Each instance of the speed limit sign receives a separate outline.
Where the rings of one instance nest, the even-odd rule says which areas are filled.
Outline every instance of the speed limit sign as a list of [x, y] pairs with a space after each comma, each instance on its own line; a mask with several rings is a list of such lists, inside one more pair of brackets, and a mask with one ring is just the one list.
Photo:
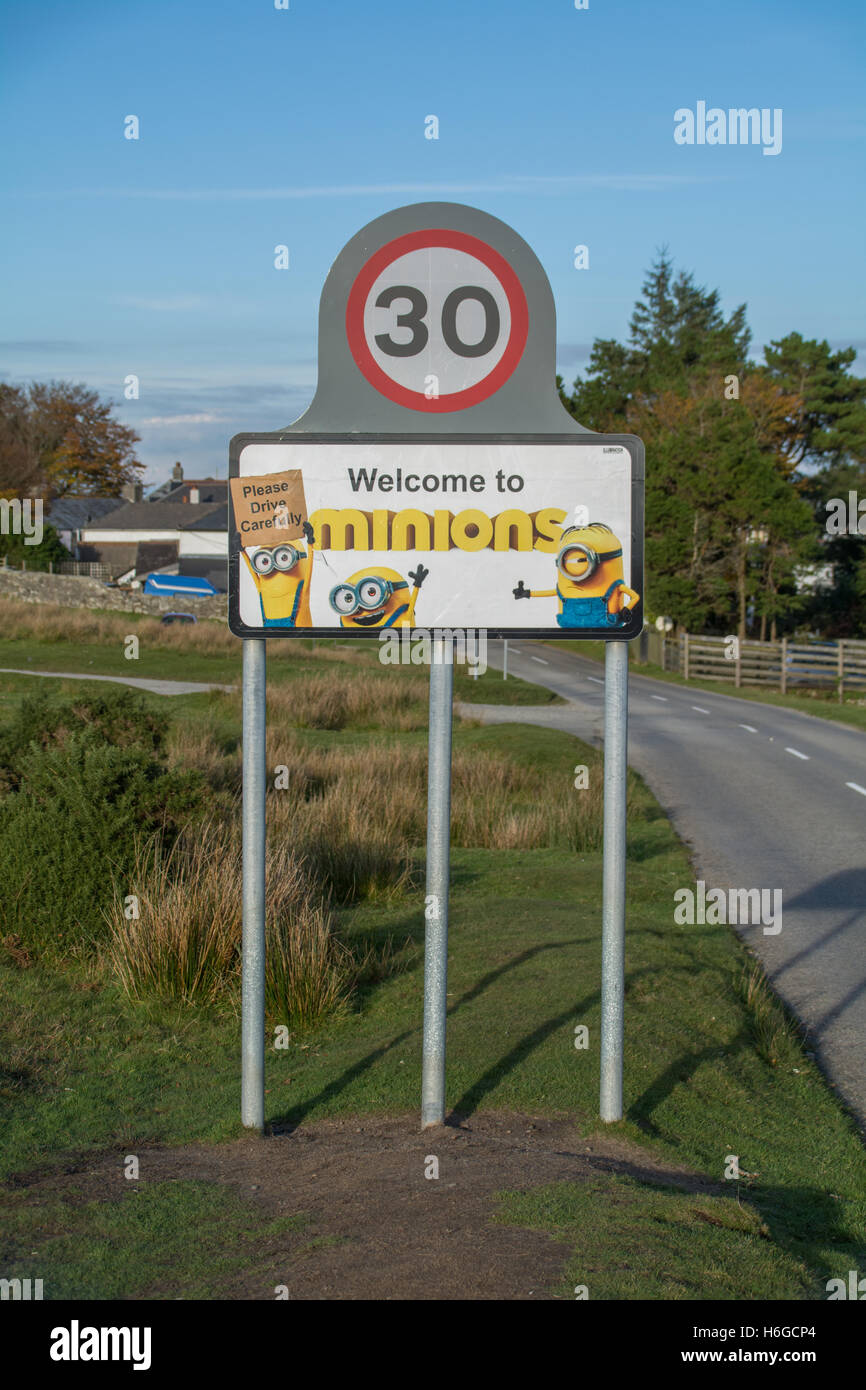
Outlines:
[[230, 455], [230, 624], [239, 636], [347, 635], [377, 640], [395, 629], [472, 628], [503, 636], [592, 637], [626, 642], [642, 629], [643, 445], [631, 436], [598, 435], [583, 429], [563, 407], [556, 388], [554, 304], [546, 274], [532, 251], [513, 229], [485, 212], [455, 204], [435, 203], [407, 206], [380, 217], [356, 234], [337, 257], [322, 291], [319, 327], [319, 378], [316, 396], [305, 415], [284, 430], [235, 436]]
[[528, 307], [521, 283], [508, 261], [481, 238], [446, 228], [431, 228], [395, 238], [372, 255], [356, 278], [347, 301], [346, 333], [354, 361], [367, 380], [386, 398], [410, 409], [432, 413], [458, 411], [487, 399], [506, 382], [522, 357], [528, 334]]

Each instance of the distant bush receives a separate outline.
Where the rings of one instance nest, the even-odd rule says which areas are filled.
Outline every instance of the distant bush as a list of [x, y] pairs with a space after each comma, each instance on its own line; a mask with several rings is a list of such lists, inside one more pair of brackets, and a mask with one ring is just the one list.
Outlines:
[[0, 555], [8, 564], [17, 568], [24, 561], [28, 571], [38, 570], [47, 571], [50, 563], [69, 560], [73, 557], [60, 540], [57, 530], [47, 522], [43, 524], [42, 538], [37, 545], [28, 544], [23, 533], [0, 532]]
[[93, 746], [112, 745], [156, 755], [162, 751], [169, 724], [168, 716], [154, 710], [136, 691], [111, 686], [104, 693], [56, 699], [43, 690], [22, 700], [13, 718], [0, 729], [0, 774], [7, 785], [17, 786], [20, 781], [20, 770], [32, 747], [44, 750], [65, 746], [71, 738]]
[[[183, 825], [202, 811], [205, 784], [199, 773], [166, 768], [153, 753], [162, 733], [152, 728], [146, 746], [108, 743], [96, 731], [95, 721], [81, 732], [69, 732], [69, 723], [58, 724], [41, 742], [34, 736], [24, 752], [20, 746], [34, 712], [32, 706], [5, 745], [16, 787], [0, 800], [0, 929], [19, 935], [26, 948], [41, 954], [61, 954], [73, 947], [90, 950], [106, 931], [105, 911], [118, 883], [128, 878], [140, 840], [157, 835], [170, 843]], [[121, 739], [132, 740], [132, 726], [113, 705], [107, 721]], [[107, 715], [96, 700], [95, 720]], [[85, 702], [81, 702], [82, 723], [87, 724]]]

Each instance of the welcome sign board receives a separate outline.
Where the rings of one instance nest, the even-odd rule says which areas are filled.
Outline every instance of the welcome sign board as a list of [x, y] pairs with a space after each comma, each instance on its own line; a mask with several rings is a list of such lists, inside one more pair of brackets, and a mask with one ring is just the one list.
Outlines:
[[435, 436], [423, 441], [415, 435], [375, 440], [312, 438], [271, 442], [240, 436], [237, 475], [232, 480], [234, 563], [237, 567], [237, 600], [231, 627], [242, 635], [377, 635], [384, 629], [410, 626], [485, 629], [489, 634], [630, 637], [641, 628], [641, 552], [633, 545], [635, 462], [628, 445], [572, 436], [485, 440]]

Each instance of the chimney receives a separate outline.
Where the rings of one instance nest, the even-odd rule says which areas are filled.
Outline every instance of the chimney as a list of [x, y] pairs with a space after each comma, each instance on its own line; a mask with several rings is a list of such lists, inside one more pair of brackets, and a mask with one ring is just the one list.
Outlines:
[[121, 489], [121, 496], [127, 501], [136, 503], [142, 501], [143, 495], [143, 485], [139, 482], [133, 481], [125, 483]]
[[190, 504], [198, 504], [200, 500], [200, 493], [198, 487], [191, 487], [189, 493], [189, 500]]
[[173, 482], [180, 483], [183, 481], [183, 469], [179, 460], [174, 465], [172, 472], [171, 478]]

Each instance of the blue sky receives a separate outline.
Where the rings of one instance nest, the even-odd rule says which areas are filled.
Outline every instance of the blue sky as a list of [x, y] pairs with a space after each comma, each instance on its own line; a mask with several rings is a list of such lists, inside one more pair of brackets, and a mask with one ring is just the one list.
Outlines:
[[[866, 124], [862, 99], [866, 10], [860, 0], [734, 0], [717, 6], [684, 0], [595, 0], [578, 12], [572, 0], [291, 0], [287, 11], [268, 0], [88, 0], [2, 1], [3, 200], [0, 251], [6, 269], [0, 379], [81, 380], [118, 402], [118, 415], [139, 430], [147, 483], [161, 481], [180, 458], [188, 476], [226, 475], [228, 441], [236, 431], [277, 429], [300, 415], [315, 391], [317, 303], [328, 268], [345, 242], [368, 221], [395, 206], [438, 198], [477, 206], [509, 222], [534, 248], [550, 277], [557, 305], [558, 367], [569, 382], [584, 365], [595, 336], [623, 338], [647, 266], [661, 245], [702, 284], [720, 289], [726, 310], [746, 300], [755, 356], [767, 342], [792, 330], [863, 350], [856, 369], [866, 371], [862, 260]], [[782, 108], [783, 150], [773, 158], [756, 146], [679, 146], [673, 140], [674, 112], [704, 99], [708, 106]], [[123, 380], [132, 372], [140, 378], [140, 400], [123, 400]], [[575, 244], [589, 246], [590, 269], [573, 269]], [[290, 247], [290, 270], [274, 270], [275, 245]], [[439, 140], [424, 139], [425, 116], [439, 116]], [[124, 139], [124, 117], [140, 120], [140, 140]]]

